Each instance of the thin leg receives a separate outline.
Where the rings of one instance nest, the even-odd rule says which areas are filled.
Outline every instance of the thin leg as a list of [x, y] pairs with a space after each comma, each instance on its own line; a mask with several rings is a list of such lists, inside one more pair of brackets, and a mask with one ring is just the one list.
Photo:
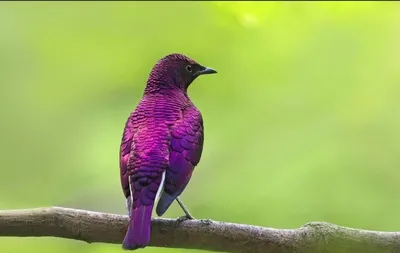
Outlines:
[[[185, 206], [181, 201], [178, 196], [176, 199], [176, 200], [184, 212], [186, 214], [186, 219], [194, 219], [194, 218], [189, 212]], [[185, 218], [185, 217], [181, 217], [181, 218]]]

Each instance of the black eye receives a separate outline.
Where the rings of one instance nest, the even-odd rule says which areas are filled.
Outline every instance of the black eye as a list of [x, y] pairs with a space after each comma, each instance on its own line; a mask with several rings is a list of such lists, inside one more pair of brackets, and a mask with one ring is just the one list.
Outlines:
[[187, 65], [186, 68], [186, 69], [188, 72], [192, 72], [192, 66], [191, 65]]

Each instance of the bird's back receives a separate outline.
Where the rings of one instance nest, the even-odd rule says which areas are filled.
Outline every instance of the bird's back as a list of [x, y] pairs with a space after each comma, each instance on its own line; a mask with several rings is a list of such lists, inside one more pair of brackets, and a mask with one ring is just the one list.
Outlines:
[[169, 165], [169, 152], [170, 128], [179, 117], [183, 105], [184, 99], [180, 102], [162, 94], [150, 94], [144, 96], [134, 112], [130, 116], [127, 121], [125, 127], [120, 150], [120, 161], [121, 183], [127, 202], [127, 208], [131, 217], [130, 224], [123, 245], [127, 249], [143, 247], [149, 243], [151, 215], [156, 196], [162, 189], [162, 182], [165, 177], [165, 173]]
[[[142, 178], [147, 175], [148, 180], [141, 179], [140, 186], [145, 187], [147, 183], [151, 183], [151, 177], [155, 178], [161, 173], [166, 170], [169, 164], [169, 150], [170, 128], [179, 119], [182, 109], [189, 104], [191, 104], [189, 100], [181, 96], [179, 100], [170, 96], [159, 94], [150, 94], [144, 96], [134, 112], [132, 112], [126, 124], [124, 131], [120, 154], [121, 180], [126, 198], [130, 195], [129, 185], [127, 183], [127, 175], [136, 176]], [[138, 191], [133, 194], [140, 194]]]

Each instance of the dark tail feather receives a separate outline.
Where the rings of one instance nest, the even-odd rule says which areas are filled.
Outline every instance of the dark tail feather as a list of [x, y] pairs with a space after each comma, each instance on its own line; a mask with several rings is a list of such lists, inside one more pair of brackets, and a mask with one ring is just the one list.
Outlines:
[[139, 248], [143, 248], [148, 245], [150, 241], [151, 221], [151, 217], [153, 205], [147, 206], [140, 206], [132, 210], [130, 219], [128, 229], [126, 234], [122, 245], [123, 249], [128, 250], [134, 250]]
[[187, 186], [188, 182], [186, 182], [186, 184], [179, 190], [175, 193], [171, 195], [172, 194], [169, 194], [164, 191], [163, 191], [159, 200], [156, 208], [156, 212], [158, 216], [162, 216], [177, 197], [182, 193], [186, 186]]
[[156, 208], [156, 212], [158, 216], [162, 216], [166, 211], [172, 203], [175, 200], [176, 196], [173, 196], [165, 192], [163, 192], [159, 200]]

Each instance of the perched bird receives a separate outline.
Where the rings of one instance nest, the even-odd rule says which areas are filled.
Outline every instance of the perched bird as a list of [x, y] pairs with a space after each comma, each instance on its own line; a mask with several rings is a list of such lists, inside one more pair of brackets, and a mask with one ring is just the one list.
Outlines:
[[163, 215], [175, 199], [179, 202], [189, 219], [193, 218], [178, 198], [188, 184], [195, 166], [199, 163], [203, 148], [203, 124], [202, 115], [189, 98], [187, 91], [190, 84], [200, 75], [217, 73], [214, 69], [205, 67], [186, 56], [181, 54], [170, 54], [159, 60], [154, 66], [148, 78], [144, 94], [135, 111], [131, 113], [125, 125], [120, 150], [120, 179], [130, 219], [127, 232], [122, 245], [124, 249], [131, 250], [145, 247], [149, 244], [151, 227], [151, 214], [157, 198], [159, 198], [156, 210], [158, 216]]

